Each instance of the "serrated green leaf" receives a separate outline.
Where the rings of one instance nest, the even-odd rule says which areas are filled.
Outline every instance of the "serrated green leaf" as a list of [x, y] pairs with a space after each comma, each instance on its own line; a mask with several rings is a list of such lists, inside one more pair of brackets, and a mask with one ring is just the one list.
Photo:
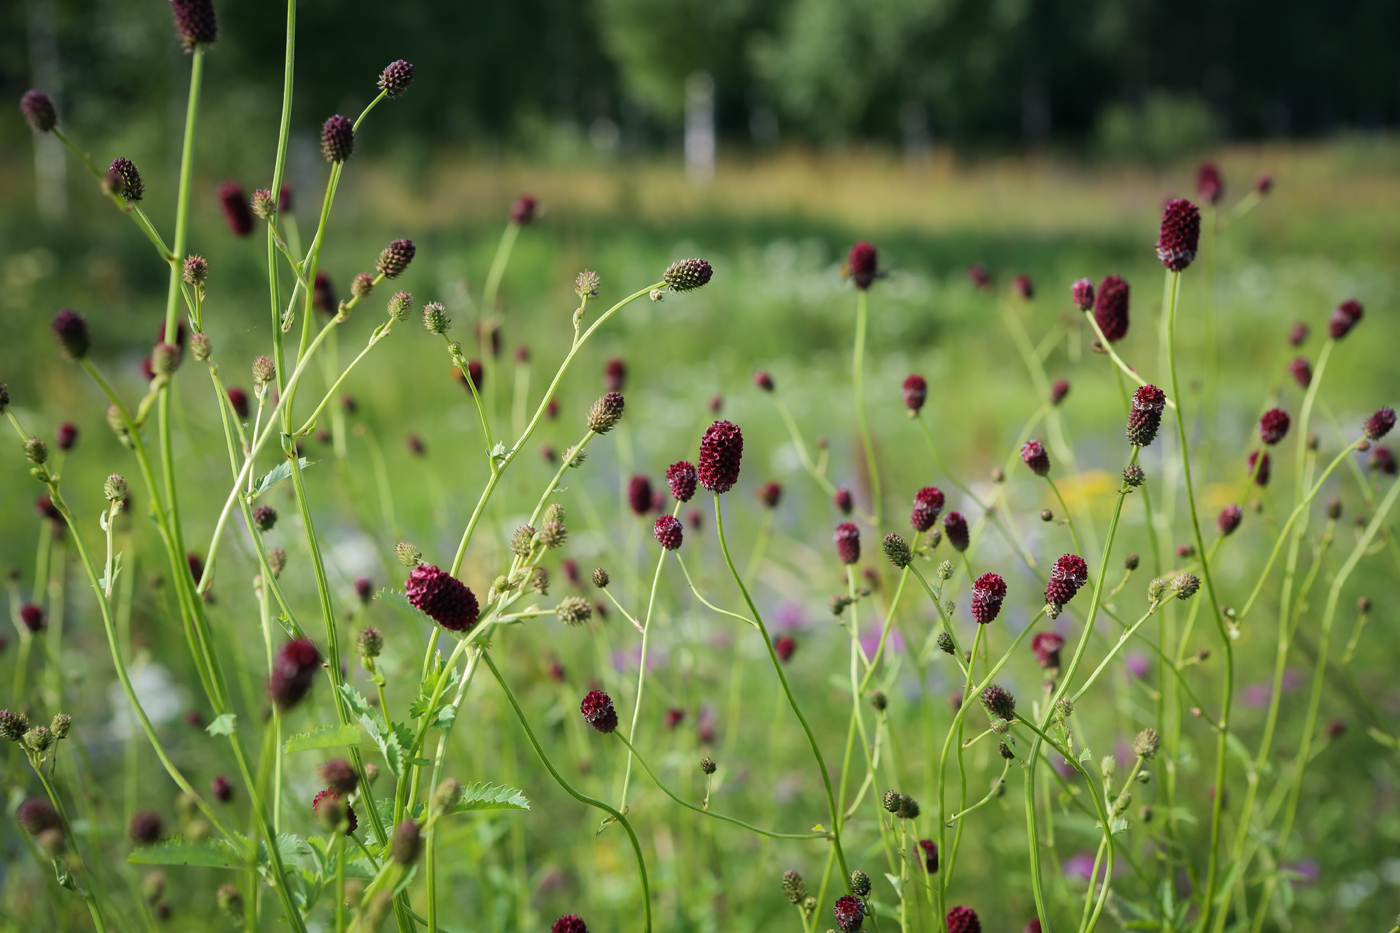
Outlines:
[[431, 618], [410, 603], [405, 593], [400, 590], [382, 589], [376, 594], [375, 599], [406, 614], [414, 617], [431, 625], [436, 624]]
[[363, 716], [373, 716], [373, 711], [365, 697], [352, 685], [344, 682], [340, 687], [340, 691], [350, 707], [352, 712], [358, 717]]
[[[118, 552], [114, 557], [111, 585], [119, 578], [122, 569], [121, 562], [122, 553]], [[108, 590], [110, 586], [108, 579], [104, 576], [98, 580], [98, 587], [104, 591]]]
[[373, 879], [375, 875], [375, 871], [368, 859], [363, 857], [347, 862], [345, 868], [345, 876], [348, 878], [357, 878], [365, 880], [369, 880]]
[[129, 855], [127, 861], [132, 864], [155, 865], [181, 865], [195, 867], [237, 869], [246, 868], [245, 859], [223, 840], [207, 840], [199, 842], [187, 842], [181, 839], [174, 839], [154, 845], [137, 847]]
[[[291, 476], [291, 461], [283, 461], [257, 481], [247, 498], [252, 500]], [[316, 463], [302, 456], [298, 462], [301, 469], [305, 470]]]
[[324, 725], [303, 733], [292, 736], [285, 743], [284, 752], [289, 753], [343, 746], [351, 746], [359, 744], [360, 738], [359, 726], [353, 724], [344, 724]]
[[504, 786], [478, 783], [463, 788], [459, 797], [453, 805], [444, 812], [449, 813], [461, 813], [485, 810], [530, 810], [530, 803], [522, 791]]
[[218, 717], [206, 727], [206, 732], [211, 735], [233, 735], [236, 731], [236, 714], [230, 713], [225, 713]]

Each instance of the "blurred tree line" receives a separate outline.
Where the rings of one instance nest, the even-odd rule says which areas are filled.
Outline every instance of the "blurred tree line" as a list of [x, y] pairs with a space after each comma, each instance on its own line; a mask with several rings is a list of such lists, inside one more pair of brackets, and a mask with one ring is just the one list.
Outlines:
[[[1393, 0], [823, 0], [512, 0], [508, 3], [302, 0], [299, 7], [298, 119], [310, 125], [368, 101], [377, 72], [392, 58], [408, 58], [419, 68], [413, 92], [381, 117], [401, 142], [466, 141], [529, 147], [561, 126], [577, 127], [601, 147], [664, 145], [682, 125], [686, 77], [699, 70], [713, 76], [719, 136], [729, 142], [885, 140], [915, 148], [931, 142], [992, 145], [1091, 140], [1139, 157], [1170, 157], [1174, 148], [1212, 138], [1320, 134], [1347, 127], [1375, 129], [1400, 123], [1400, 4]], [[10, 0], [0, 6], [0, 81], [12, 101], [33, 84], [48, 84], [70, 118], [113, 134], [138, 131], [145, 119], [166, 120], [178, 105], [186, 72], [164, 0]], [[274, 0], [216, 0], [223, 36], [210, 61], [211, 89], [232, 119], [273, 123], [279, 100], [285, 6]], [[2, 137], [13, 143], [22, 125], [13, 113]], [[229, 126], [230, 144], [246, 133]]]

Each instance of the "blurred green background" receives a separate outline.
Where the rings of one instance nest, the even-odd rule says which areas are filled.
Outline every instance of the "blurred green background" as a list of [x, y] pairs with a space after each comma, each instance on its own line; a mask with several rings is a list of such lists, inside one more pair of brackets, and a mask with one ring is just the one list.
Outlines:
[[[571, 498], [571, 556], [584, 568], [609, 560], [626, 604], [636, 607], [652, 553], [620, 494], [626, 478], [692, 455], [714, 395], [747, 435], [743, 482], [728, 505], [742, 564], [760, 527], [749, 496], [769, 478], [786, 486], [759, 598], [802, 639], [792, 670], [835, 758], [848, 702], [827, 685], [845, 650], [825, 603], [840, 583], [827, 541], [835, 514], [802, 471], [772, 404], [750, 382], [754, 368], [768, 369], [810, 440], [829, 437], [834, 480], [860, 487], [848, 369], [854, 297], [839, 268], [854, 239], [873, 239], [888, 273], [872, 290], [867, 391], [893, 516], [936, 475], [902, 406], [898, 385], [912, 371], [930, 379], [928, 414], [952, 470], [984, 492], [1040, 401], [1000, 318], [1008, 307], [1037, 339], [1066, 328], [1046, 367], [1075, 385], [1063, 408], [1085, 475], [1063, 480], [1072, 502], [1093, 496], [1121, 466], [1121, 404], [1107, 359], [1094, 355], [1068, 297], [1072, 280], [1120, 273], [1133, 284], [1133, 325], [1119, 352], [1157, 379], [1161, 267], [1152, 250], [1163, 196], [1193, 196], [1198, 162], [1214, 159], [1227, 180], [1220, 225], [1185, 280], [1179, 340], [1208, 513], [1237, 494], [1258, 410], [1275, 400], [1295, 414], [1301, 395], [1282, 367], [1293, 353], [1315, 354], [1331, 308], [1356, 296], [1368, 316], [1332, 359], [1315, 426], [1330, 450], [1377, 406], [1397, 403], [1395, 294], [1400, 284], [1400, 67], [1388, 47], [1400, 28], [1396, 4], [1100, 3], [540, 2], [490, 6], [331, 4], [303, 4], [290, 177], [302, 236], [313, 230], [326, 175], [315, 133], [330, 112], [359, 113], [389, 59], [415, 61], [415, 86], [367, 120], [341, 186], [322, 263], [342, 296], [390, 238], [411, 237], [419, 250], [402, 287], [448, 306], [464, 344], [483, 313], [477, 301], [513, 197], [538, 196], [540, 217], [522, 232], [500, 293], [501, 356], [485, 361], [507, 411], [518, 345], [530, 348], [532, 404], [569, 343], [575, 273], [595, 268], [612, 300], [655, 280], [672, 259], [704, 255], [717, 271], [705, 290], [627, 308], [582, 356], [559, 391], [563, 413], [531, 441], [560, 451], [575, 440], [609, 357], [628, 361], [626, 430], [598, 442]], [[166, 268], [71, 159], [59, 178], [14, 107], [0, 120], [0, 373], [28, 427], [44, 436], [71, 420], [83, 434], [63, 473], [74, 507], [95, 515], [102, 477], [130, 463], [105, 426], [101, 397], [53, 348], [47, 320], [62, 305], [82, 310], [94, 330], [94, 357], [128, 399], [145, 388], [140, 368], [164, 311]], [[410, 320], [352, 377], [351, 470], [318, 465], [312, 495], [325, 531], [339, 540], [332, 571], [348, 612], [354, 576], [401, 585], [390, 547], [406, 536], [430, 555], [450, 554], [485, 475], [473, 412], [439, 345]], [[165, 4], [24, 1], [0, 8], [0, 83], [11, 100], [35, 83], [56, 91], [64, 128], [100, 162], [127, 155], [143, 169], [148, 214], [170, 228], [187, 60], [174, 43]], [[462, 780], [509, 781], [527, 789], [537, 812], [465, 821], [452, 836], [455, 929], [520, 930], [577, 907], [602, 929], [632, 926], [637, 894], [615, 829], [602, 837], [529, 757], [494, 689], [483, 685], [457, 762]], [[1398, 714], [1395, 567], [1385, 552], [1365, 561], [1346, 594], [1371, 593], [1377, 605], [1349, 688], [1339, 674], [1322, 710], [1355, 726], [1312, 765], [1293, 860], [1318, 865], [1320, 879], [1296, 886], [1296, 929], [1381, 928], [1400, 905], [1400, 776], [1393, 753], [1363, 734], [1368, 715]], [[268, 184], [280, 94], [282, 13], [272, 4], [227, 4], [206, 74], [190, 245], [213, 269], [205, 317], [227, 383], [248, 385], [247, 363], [269, 345], [264, 241], [230, 235], [214, 192], [223, 180]], [[668, 573], [658, 700], [688, 710], [685, 730], [645, 735], [651, 763], [696, 799], [701, 711], [718, 718], [725, 805], [741, 817], [796, 830], [819, 809], [800, 733], [782, 728], [766, 659], [696, 611], [680, 576]], [[729, 836], [676, 814], [643, 780], [637, 791], [663, 914], [677, 930], [759, 930], [793, 920], [775, 885], [785, 867], [820, 873], [814, 849]], [[559, 634], [554, 620], [500, 639], [529, 707], [582, 782], [610, 796], [623, 759], [576, 722], [577, 691], [596, 678], [622, 698], [636, 667], [609, 657], [636, 642], [615, 617], [608, 627]], [[989, 928], [1019, 929], [1029, 915], [1018, 786], [985, 811], [959, 877]], [[110, 680], [110, 662], [79, 583], [72, 583], [62, 693], [103, 763], [119, 761], [116, 703], [89, 685]], [[189, 362], [179, 375], [180, 461], [193, 540], [206, 540], [223, 496], [197, 485], [227, 469], [207, 379]], [[0, 445], [0, 564], [33, 573], [36, 493], [16, 444]], [[1243, 601], [1289, 500], [1291, 447], [1219, 573], [1227, 600]], [[712, 181], [688, 176], [682, 155], [686, 80], [699, 70], [713, 77], [718, 153]], [[193, 684], [183, 650], [169, 650], [155, 566], [138, 565], [133, 634], [141, 660]], [[463, 575], [479, 593], [488, 587], [499, 547], [551, 467], [532, 451]], [[255, 625], [243, 547], [228, 548], [213, 615], [234, 658]], [[909, 664], [887, 684], [919, 793], [929, 793], [917, 763], [932, 741]], [[1042, 558], [1064, 549], [1063, 530], [1039, 523], [1045, 488], [1012, 471], [1013, 512]], [[1115, 677], [1111, 699], [1084, 714], [1099, 753], [1147, 703], [1131, 681]], [[1242, 691], [1268, 677], [1274, 620], [1261, 610], [1240, 645]], [[178, 719], [190, 696], [171, 690], [167, 731], [202, 781], [225, 768]], [[169, 898], [183, 923], [212, 918], [213, 875], [185, 872]], [[170, 810], [166, 780], [144, 760], [127, 772], [152, 779], [104, 801], [119, 828], [121, 800]], [[1209, 733], [1197, 724], [1183, 766], [1195, 812], [1205, 808]], [[1007, 568], [1022, 620], [1039, 592], [992, 537], [984, 560]], [[357, 349], [379, 317], [377, 295], [338, 334], [341, 359]], [[1352, 478], [1341, 473], [1325, 493], [1345, 499], [1345, 544], [1364, 505]], [[686, 544], [730, 606], [711, 534]], [[750, 671], [742, 716], [725, 719], [731, 666]], [[1276, 180], [1271, 195], [1242, 217], [1230, 212], [1264, 171]], [[409, 672], [418, 646], [391, 640], [385, 667]], [[1237, 721], [1252, 751], [1264, 711], [1246, 704]], [[1040, 679], [1027, 654], [1007, 683], [1031, 693]], [[409, 641], [402, 618], [375, 604], [368, 618]], [[305, 564], [288, 502], [279, 543]], [[1303, 694], [1286, 699], [1284, 732], [1295, 742]], [[1139, 514], [1118, 549], [1148, 552]], [[1304, 627], [1294, 666], [1310, 677], [1312, 632]], [[1196, 689], [1216, 698], [1218, 669], [1201, 667]], [[313, 606], [311, 581], [290, 574], [292, 597]], [[1285, 342], [1296, 320], [1314, 332], [1299, 352]], [[1036, 282], [1029, 304], [1011, 294], [1016, 273]], [[991, 271], [990, 294], [967, 279], [973, 262]], [[129, 529], [154, 554], [152, 529], [131, 517]], [[1094, 833], [1067, 823], [1066, 853]], [[308, 438], [308, 457], [331, 461], [330, 445]], [[556, 657], [570, 673], [560, 688], [545, 673]], [[934, 671], [924, 693], [942, 697], [947, 672]], [[382, 449], [389, 498], [370, 465]], [[404, 444], [411, 432], [427, 445], [420, 460]]]

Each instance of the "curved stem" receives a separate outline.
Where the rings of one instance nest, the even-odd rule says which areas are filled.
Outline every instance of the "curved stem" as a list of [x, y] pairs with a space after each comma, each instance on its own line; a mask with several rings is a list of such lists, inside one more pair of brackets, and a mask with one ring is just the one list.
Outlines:
[[853, 377], [856, 411], [864, 452], [865, 463], [872, 495], [872, 517], [874, 525], [878, 528], [882, 518], [881, 485], [878, 467], [866, 412], [863, 379], [863, 363], [868, 312], [868, 291], [861, 288], [858, 292], [857, 317], [853, 356]]
[[832, 827], [832, 845], [848, 887], [850, 873], [840, 841], [840, 810], [837, 805], [827, 768], [815, 737], [793, 694], [762, 618], [732, 560], [724, 534], [720, 498], [718, 494], [714, 496], [717, 535], [725, 561], [753, 616], [754, 621], [763, 637], [771, 662], [790, 705], [808, 740], [824, 785]]
[[487, 651], [483, 650], [482, 658], [503, 691], [527, 738], [540, 760], [557, 783], [571, 796], [580, 802], [606, 812], [625, 829], [633, 848], [639, 870], [643, 893], [645, 920], [644, 928], [647, 933], [651, 933], [652, 921], [648, 876], [640, 845], [636, 835], [625, 815], [603, 802], [577, 791], [556, 769], [537, 740], [515, 696]]

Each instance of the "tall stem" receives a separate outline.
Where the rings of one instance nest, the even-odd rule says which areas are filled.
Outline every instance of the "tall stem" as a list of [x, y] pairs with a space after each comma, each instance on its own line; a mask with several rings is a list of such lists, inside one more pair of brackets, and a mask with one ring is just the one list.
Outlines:
[[878, 529], [882, 518], [881, 501], [881, 483], [865, 407], [863, 376], [863, 363], [868, 311], [868, 291], [862, 288], [858, 293], [857, 318], [853, 357], [853, 379], [856, 410], [863, 446], [865, 463], [871, 489], [873, 522]]
[[725, 561], [761, 633], [773, 667], [776, 672], [785, 695], [808, 740], [824, 785], [831, 823], [833, 849], [849, 888], [849, 870], [841, 844], [840, 834], [841, 812], [837, 805], [827, 768], [815, 737], [792, 692], [773, 644], [762, 618], [732, 560], [724, 534], [720, 496], [715, 494], [715, 510], [717, 535]]

